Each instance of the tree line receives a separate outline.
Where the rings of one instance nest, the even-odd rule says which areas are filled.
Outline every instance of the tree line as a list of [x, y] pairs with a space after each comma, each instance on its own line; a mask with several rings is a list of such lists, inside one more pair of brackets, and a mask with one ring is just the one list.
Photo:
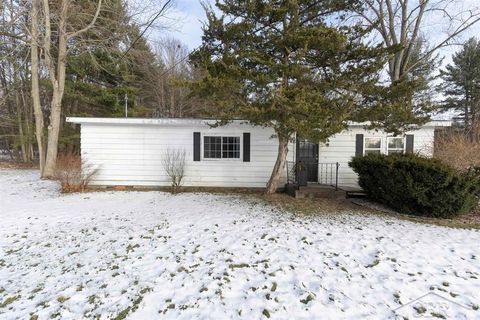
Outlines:
[[[472, 39], [453, 57], [453, 62], [439, 73], [441, 49], [458, 43], [459, 37], [480, 20], [479, 7], [463, 8], [461, 0], [434, 1], [384, 0], [281, 0], [216, 0], [213, 8], [205, 3], [206, 18], [202, 45], [191, 53], [178, 39], [164, 37], [158, 42], [148, 41], [143, 34], [148, 25], [137, 22], [136, 16], [155, 13], [160, 27], [174, 4], [173, 0], [142, 2], [144, 8], [138, 13], [127, 0], [50, 1], [46, 0], [5, 0], [0, 3], [0, 137], [1, 149], [26, 162], [38, 159], [43, 177], [51, 177], [58, 152], [78, 149], [79, 131], [65, 123], [65, 116], [124, 117], [126, 106], [130, 117], [186, 117], [207, 116], [219, 119], [220, 125], [234, 119], [245, 119], [256, 125], [273, 127], [279, 142], [279, 155], [269, 183], [269, 193], [274, 190], [285, 162], [288, 143], [296, 135], [321, 141], [344, 129], [349, 121], [370, 121], [370, 128], [381, 128], [393, 133], [400, 133], [412, 125], [427, 122], [433, 111], [457, 109], [461, 111], [468, 129], [479, 125], [478, 40]], [[443, 80], [440, 86], [436, 85], [438, 76]]]
[[[141, 33], [144, 26], [134, 20], [134, 16], [141, 13], [132, 11], [126, 0], [78, 1], [9, 0], [0, 3], [0, 121], [0, 148], [9, 157], [26, 162], [38, 159], [45, 177], [51, 176], [57, 151], [74, 151], [80, 142], [78, 129], [65, 123], [65, 116], [88, 116], [111, 117], [125, 116], [126, 106], [130, 117], [191, 117], [199, 114], [195, 99], [187, 97], [187, 89], [176, 84], [182, 81], [194, 79], [195, 73], [188, 63], [188, 48], [180, 40], [167, 36], [162, 36], [154, 43], [149, 43]], [[155, 12], [165, 5], [162, 15], [166, 15], [173, 2], [152, 2], [149, 10]], [[156, 27], [161, 36], [164, 22], [160, 21]]]

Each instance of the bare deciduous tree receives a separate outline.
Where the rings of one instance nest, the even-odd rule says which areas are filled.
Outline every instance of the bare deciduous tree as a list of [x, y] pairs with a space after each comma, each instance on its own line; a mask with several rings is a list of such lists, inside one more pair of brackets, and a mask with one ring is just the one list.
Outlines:
[[162, 162], [163, 167], [171, 182], [171, 189], [173, 193], [176, 193], [182, 185], [185, 174], [185, 163], [186, 153], [184, 149], [167, 149], [163, 155]]
[[[401, 79], [433, 57], [441, 48], [453, 44], [457, 37], [473, 25], [480, 21], [480, 7], [471, 6], [462, 10], [464, 1], [454, 0], [418, 0], [414, 2], [407, 0], [364, 0], [364, 7], [356, 12], [367, 24], [378, 32], [385, 46], [390, 47], [397, 46], [398, 50], [392, 56], [388, 64], [389, 78], [393, 82]], [[432, 24], [436, 26], [435, 35], [439, 39], [429, 35], [430, 43], [425, 45], [421, 54], [415, 54], [415, 49], [425, 32], [429, 24], [429, 32], [433, 32]]]
[[[36, 58], [39, 47], [43, 55], [43, 59], [52, 88], [50, 116], [48, 127], [48, 133], [44, 167], [42, 169], [42, 177], [47, 178], [52, 178], [54, 174], [58, 150], [58, 142], [60, 130], [61, 119], [62, 103], [65, 87], [65, 79], [68, 51], [68, 43], [74, 41], [80, 35], [93, 28], [102, 8], [102, 0], [98, 0], [96, 10], [88, 24], [80, 27], [77, 21], [71, 24], [69, 20], [75, 10], [75, 3], [70, 0], [63, 0], [51, 6], [49, 0], [42, 0], [41, 5], [39, 0], [33, 0], [32, 11], [31, 45], [32, 49], [32, 78], [38, 78], [38, 74], [39, 63]], [[40, 114], [41, 110], [36, 105], [39, 100], [40, 91], [32, 85], [32, 97], [36, 113]], [[39, 145], [39, 150], [44, 148], [43, 143], [43, 137], [37, 138], [37, 142]], [[37, 136], [39, 130], [43, 127], [42, 123], [37, 122]], [[56, 30], [55, 39], [52, 39], [52, 32]], [[35, 120], [40, 120], [38, 115]], [[43, 22], [40, 28], [40, 21]], [[37, 73], [33, 73], [35, 69]]]

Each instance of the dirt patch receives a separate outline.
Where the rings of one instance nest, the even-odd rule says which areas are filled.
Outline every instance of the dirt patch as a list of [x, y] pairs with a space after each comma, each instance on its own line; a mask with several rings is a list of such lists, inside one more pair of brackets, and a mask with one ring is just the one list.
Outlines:
[[449, 219], [434, 218], [428, 217], [422, 217], [404, 214], [398, 212], [384, 205], [364, 199], [352, 199], [352, 203], [360, 207], [366, 208], [377, 214], [393, 217], [403, 220], [411, 221], [415, 222], [449, 227], [469, 229], [480, 229], [480, 208], [478, 208], [473, 212]]
[[261, 194], [256, 196], [271, 205], [292, 213], [304, 216], [310, 216], [320, 214], [342, 213], [347, 212], [358, 211], [359, 213], [373, 211], [367, 208], [362, 208], [354, 204], [348, 199], [317, 198], [294, 198], [284, 193], [279, 193], [272, 195], [267, 195]]

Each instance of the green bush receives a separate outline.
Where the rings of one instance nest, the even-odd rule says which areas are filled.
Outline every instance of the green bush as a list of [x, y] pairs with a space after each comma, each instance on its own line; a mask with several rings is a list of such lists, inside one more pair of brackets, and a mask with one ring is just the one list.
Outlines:
[[414, 215], [447, 218], [468, 212], [478, 205], [478, 197], [480, 193], [480, 179], [478, 171], [472, 170], [465, 174], [460, 174], [452, 168], [438, 160], [410, 155], [393, 154], [395, 155], [368, 155], [364, 157], [355, 157], [348, 163], [359, 176], [359, 184], [371, 199], [385, 204], [400, 212]]

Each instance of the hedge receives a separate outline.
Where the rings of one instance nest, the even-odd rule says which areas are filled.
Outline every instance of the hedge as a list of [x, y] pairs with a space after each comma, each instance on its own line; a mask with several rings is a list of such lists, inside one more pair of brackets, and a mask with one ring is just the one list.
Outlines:
[[387, 205], [400, 212], [414, 215], [446, 218], [450, 218], [470, 211], [478, 205], [478, 197], [480, 193], [480, 178], [477, 171], [464, 174], [459, 173], [449, 166], [435, 159], [421, 157], [413, 155], [403, 155], [399, 154], [389, 155], [376, 155], [372, 154], [362, 157], [355, 157], [348, 163], [359, 176], [359, 184], [371, 199]]

